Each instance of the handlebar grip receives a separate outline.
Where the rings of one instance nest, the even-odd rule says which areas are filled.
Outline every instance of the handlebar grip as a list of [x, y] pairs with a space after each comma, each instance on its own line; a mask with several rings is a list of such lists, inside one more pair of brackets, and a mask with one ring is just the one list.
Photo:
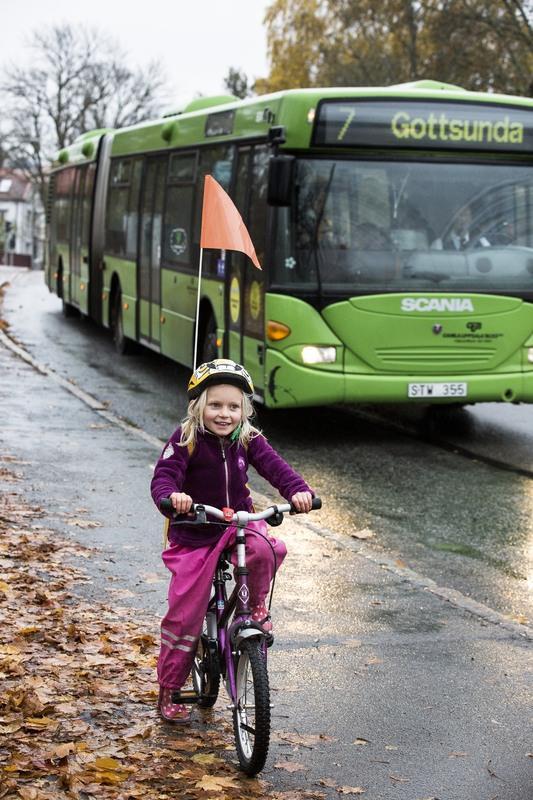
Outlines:
[[[321, 498], [315, 496], [312, 500], [312, 505], [311, 510], [319, 510], [322, 506], [322, 502]], [[297, 509], [291, 504], [291, 514], [294, 513], [303, 513], [298, 511], [297, 510]]]
[[172, 503], [170, 499], [171, 498], [163, 498], [160, 502], [159, 506], [161, 511], [164, 512], [173, 512], [174, 510]]

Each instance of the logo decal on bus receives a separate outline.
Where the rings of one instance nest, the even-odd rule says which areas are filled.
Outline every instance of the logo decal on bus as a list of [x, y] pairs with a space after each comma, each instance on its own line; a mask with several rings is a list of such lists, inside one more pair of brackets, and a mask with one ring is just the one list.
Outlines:
[[400, 310], [410, 312], [429, 312], [434, 311], [443, 312], [447, 311], [454, 312], [474, 312], [473, 304], [470, 298], [441, 298], [410, 297], [402, 299]]
[[182, 255], [187, 250], [188, 244], [187, 232], [182, 228], [173, 228], [170, 233], [170, 248], [173, 254], [177, 256]]

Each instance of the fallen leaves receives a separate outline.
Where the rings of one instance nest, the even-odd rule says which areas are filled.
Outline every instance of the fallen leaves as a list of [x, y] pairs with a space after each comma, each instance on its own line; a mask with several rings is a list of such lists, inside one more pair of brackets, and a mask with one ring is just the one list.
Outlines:
[[273, 765], [275, 769], [285, 770], [290, 773], [301, 771], [306, 769], [305, 765], [296, 762], [287, 761], [283, 762], [278, 762]]
[[351, 537], [356, 539], [363, 540], [369, 539], [375, 537], [375, 533], [370, 529], [366, 528], [367, 529], [362, 529], [351, 533]]
[[[4, 493], [0, 498], [0, 563], [3, 571], [0, 586], [0, 687], [0, 798], [31, 800], [137, 800], [185, 797], [190, 800], [263, 800], [270, 795], [262, 781], [249, 781], [226, 757], [235, 751], [228, 718], [211, 711], [207, 727], [203, 716], [186, 730], [175, 730], [159, 721], [156, 711], [157, 687], [155, 673], [159, 619], [141, 614], [135, 609], [83, 600], [75, 588], [88, 580], [78, 565], [82, 556], [94, 556], [94, 552], [35, 523], [43, 512], [26, 507], [15, 493]], [[143, 577], [149, 582], [156, 579], [149, 573]], [[87, 519], [81, 527], [95, 527]], [[69, 522], [79, 525], [76, 516]]]

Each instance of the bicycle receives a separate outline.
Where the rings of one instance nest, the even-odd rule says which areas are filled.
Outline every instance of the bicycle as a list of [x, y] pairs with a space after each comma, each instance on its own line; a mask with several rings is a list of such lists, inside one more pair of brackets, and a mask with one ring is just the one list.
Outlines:
[[[211, 524], [236, 525], [236, 537], [237, 565], [234, 570], [235, 586], [228, 598], [226, 583], [233, 579], [228, 570], [230, 563], [230, 550], [225, 550], [220, 556], [213, 579], [213, 591], [208, 606], [192, 670], [193, 690], [184, 689], [174, 692], [172, 698], [174, 703], [195, 704], [204, 708], [211, 708], [217, 701], [221, 680], [224, 680], [230, 700], [237, 754], [241, 769], [251, 777], [262, 770], [267, 758], [270, 740], [271, 716], [270, 692], [267, 665], [267, 651], [273, 642], [272, 634], [263, 630], [260, 624], [251, 619], [251, 610], [248, 604], [249, 592], [247, 581], [245, 530], [250, 521], [267, 520], [272, 527], [282, 524], [284, 513], [298, 513], [291, 504], [274, 505], [258, 513], [215, 508], [208, 505], [194, 504], [189, 514], [173, 516], [174, 521], [198, 524]], [[161, 511], [173, 511], [170, 499], [161, 502]], [[321, 508], [321, 500], [315, 496], [312, 507], [313, 511]], [[208, 523], [207, 514], [221, 522]]]

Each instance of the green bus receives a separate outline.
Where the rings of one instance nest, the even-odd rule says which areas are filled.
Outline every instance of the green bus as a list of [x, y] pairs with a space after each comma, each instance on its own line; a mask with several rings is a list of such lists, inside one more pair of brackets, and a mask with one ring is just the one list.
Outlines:
[[272, 408], [339, 403], [395, 402], [472, 403], [483, 401], [529, 402], [533, 400], [533, 99], [476, 93], [430, 80], [387, 87], [290, 90], [242, 101], [232, 97], [200, 98], [178, 113], [123, 129], [91, 131], [58, 153], [50, 178], [47, 283], [62, 299], [65, 313], [80, 313], [111, 329], [120, 353], [138, 342], [191, 368], [193, 357], [202, 201], [204, 176], [211, 174], [232, 197], [249, 231], [263, 269], [259, 272], [243, 253], [205, 250], [199, 317], [199, 362], [223, 355], [244, 363], [256, 385], [257, 400]]

